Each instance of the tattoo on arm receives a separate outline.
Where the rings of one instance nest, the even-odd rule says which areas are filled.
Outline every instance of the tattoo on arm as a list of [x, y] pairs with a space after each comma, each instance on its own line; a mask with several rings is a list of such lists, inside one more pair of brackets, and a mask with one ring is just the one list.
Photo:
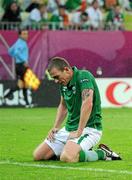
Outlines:
[[82, 99], [83, 101], [90, 96], [90, 89], [84, 89], [82, 92]]

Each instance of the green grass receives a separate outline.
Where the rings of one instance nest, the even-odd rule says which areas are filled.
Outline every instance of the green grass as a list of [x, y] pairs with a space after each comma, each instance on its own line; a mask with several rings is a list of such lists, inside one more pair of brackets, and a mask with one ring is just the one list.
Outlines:
[[[128, 108], [116, 109], [103, 109], [103, 124], [104, 128], [103, 137], [101, 141], [102, 143], [106, 143], [116, 151], [121, 153], [123, 160], [121, 161], [100, 161], [96, 162], [74, 163], [65, 163], [57, 161], [48, 161], [34, 162], [32, 158], [32, 153], [36, 146], [43, 140], [46, 135], [48, 131], [52, 126], [56, 112], [56, 108], [44, 108], [26, 109], [18, 108], [2, 109], [1, 107], [0, 112], [0, 161], [18, 162], [23, 163], [48, 165], [44, 168], [34, 167], [29, 167], [10, 164], [0, 164], [0, 180], [46, 180], [50, 179], [54, 180], [61, 180], [65, 179], [70, 180], [81, 179], [99, 179], [97, 180], [110, 179], [116, 180], [119, 179], [132, 179], [132, 114], [132, 109]], [[57, 168], [53, 169], [51, 165], [62, 167], [72, 167], [76, 169], [65, 169]], [[114, 170], [117, 172], [103, 172], [93, 171], [99, 169], [108, 170]], [[131, 172], [131, 174], [122, 174], [121, 171], [127, 171]], [[86, 170], [77, 169], [75, 168], [87, 168]], [[88, 168], [92, 168], [91, 170]]]

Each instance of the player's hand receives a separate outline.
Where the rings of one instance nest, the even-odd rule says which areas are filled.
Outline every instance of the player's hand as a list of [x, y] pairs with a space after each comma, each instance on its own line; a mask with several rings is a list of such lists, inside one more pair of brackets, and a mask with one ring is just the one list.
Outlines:
[[81, 135], [78, 131], [72, 131], [74, 132], [70, 132], [68, 139], [72, 139], [77, 138]]
[[59, 129], [60, 128], [52, 128], [49, 132], [47, 138], [48, 140], [53, 141], [54, 141], [54, 137], [55, 133], [57, 133]]

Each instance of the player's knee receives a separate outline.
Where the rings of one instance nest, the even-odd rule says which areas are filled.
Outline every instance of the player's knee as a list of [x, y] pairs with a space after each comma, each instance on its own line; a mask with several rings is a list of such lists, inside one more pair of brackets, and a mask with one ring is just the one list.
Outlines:
[[46, 160], [49, 158], [47, 157], [43, 154], [42, 154], [35, 150], [33, 153], [33, 158], [35, 161]]
[[37, 161], [41, 160], [41, 158], [37, 151], [34, 151], [33, 154], [33, 158], [36, 162]]
[[60, 157], [60, 161], [67, 162], [76, 162], [76, 158], [72, 156], [66, 152], [63, 152]]

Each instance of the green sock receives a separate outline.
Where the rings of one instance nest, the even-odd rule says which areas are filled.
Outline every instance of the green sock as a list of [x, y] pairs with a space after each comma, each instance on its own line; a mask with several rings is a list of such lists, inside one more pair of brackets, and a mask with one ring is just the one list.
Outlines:
[[97, 155], [98, 153], [98, 159], [100, 160], [104, 160], [106, 157], [106, 155], [104, 151], [100, 149], [98, 149], [99, 150], [96, 150]]
[[80, 152], [79, 161], [82, 162], [92, 161], [96, 161], [99, 160], [98, 152], [94, 151], [85, 151], [85, 152], [81, 150]]
[[81, 150], [79, 154], [79, 162], [85, 162], [85, 155], [84, 151]]

